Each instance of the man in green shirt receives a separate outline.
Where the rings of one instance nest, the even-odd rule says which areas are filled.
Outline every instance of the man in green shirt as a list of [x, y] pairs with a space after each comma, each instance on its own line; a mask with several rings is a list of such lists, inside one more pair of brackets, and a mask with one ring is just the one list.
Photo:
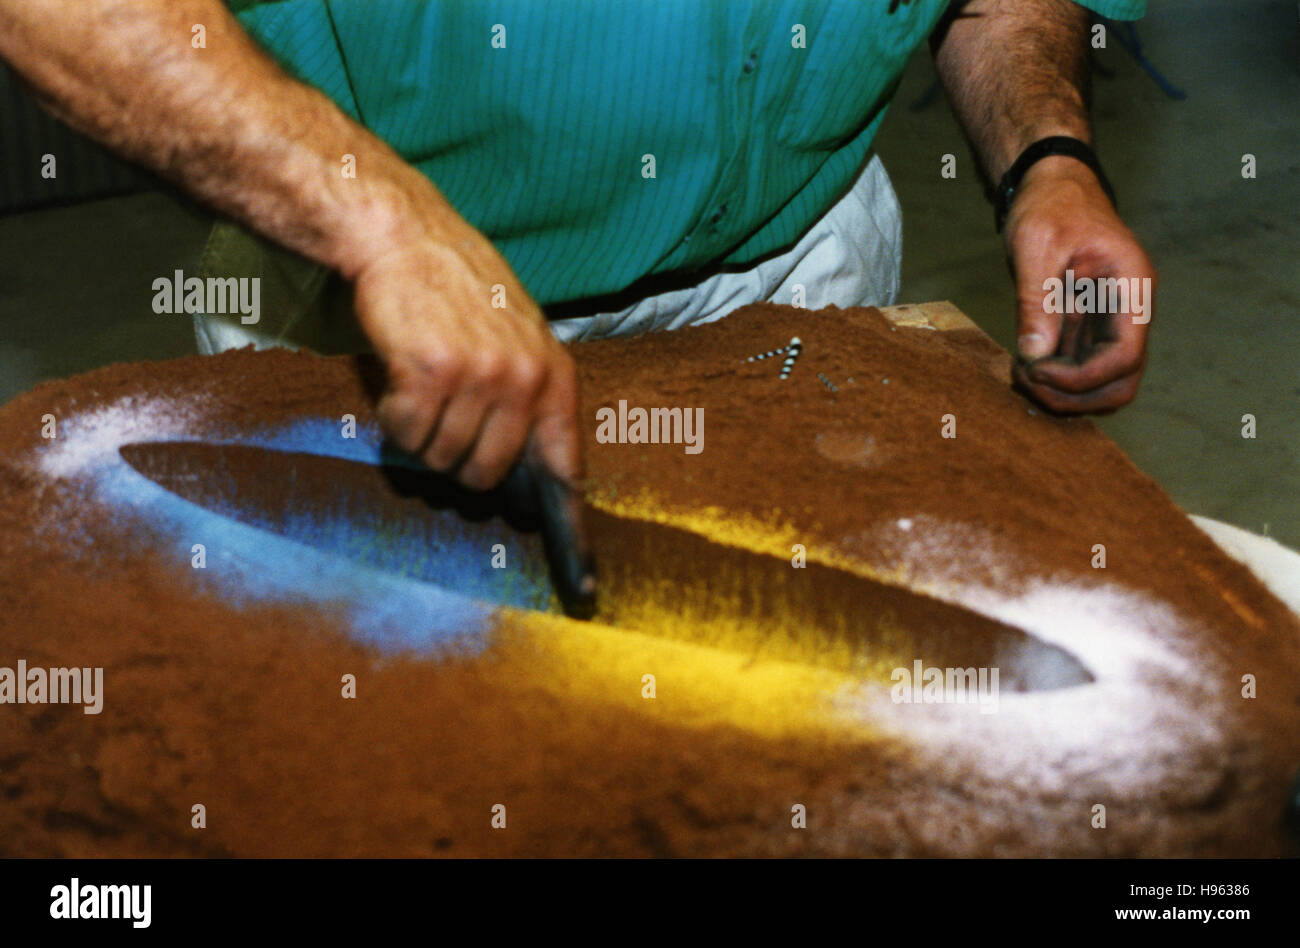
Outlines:
[[[1017, 280], [1020, 330], [1018, 382], [1036, 400], [1059, 412], [1106, 412], [1132, 400], [1145, 362], [1146, 319], [1116, 318], [1110, 336], [1079, 348], [1078, 324], [1044, 307], [1044, 282], [1070, 272], [1089, 277], [1154, 278], [1151, 263], [1117, 215], [1090, 151], [1086, 103], [1088, 8], [1119, 19], [1142, 15], [1145, 0], [844, 0], [660, 0], [653, 2], [390, 0], [235, 0], [236, 19], [219, 0], [0, 0], [0, 52], [66, 121], [175, 181], [240, 226], [219, 224], [208, 247], [209, 265], [279, 275], [269, 304], [270, 338], [292, 340], [291, 322], [327, 318], [327, 278], [350, 286], [352, 321], [389, 370], [378, 416], [395, 442], [475, 488], [496, 483], [528, 444], [558, 474], [575, 478], [580, 469], [575, 370], [546, 317], [587, 314], [567, 336], [674, 325], [716, 317], [749, 298], [781, 298], [810, 259], [817, 301], [853, 305], [890, 290], [842, 286], [823, 274], [871, 271], [898, 254], [887, 184], [868, 151], [910, 53], [929, 36], [939, 72], [988, 180], [1004, 182], [1006, 247]], [[635, 319], [591, 321], [621, 307]], [[861, 258], [826, 262], [856, 243]], [[838, 250], [821, 240], [836, 230]]]

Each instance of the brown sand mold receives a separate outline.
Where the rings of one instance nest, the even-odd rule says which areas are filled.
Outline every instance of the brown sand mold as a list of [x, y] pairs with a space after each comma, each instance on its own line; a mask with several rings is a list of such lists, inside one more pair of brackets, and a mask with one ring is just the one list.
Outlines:
[[[803, 648], [796, 657], [819, 665], [842, 653], [834, 649], [835, 641], [818, 640], [814, 630], [833, 628], [832, 618], [855, 614], [855, 621], [867, 621], [862, 605], [911, 617], [913, 623], [901, 636], [913, 649], [906, 655], [923, 654], [933, 666], [999, 666], [1004, 692], [1013, 693], [1023, 689], [1020, 672], [1031, 670], [1039, 659], [1020, 650], [980, 651], [976, 644], [987, 639], [978, 629], [942, 616], [923, 617], [915, 604], [890, 603], [888, 587], [862, 593], [872, 598], [856, 607], [844, 597], [858, 591], [839, 582], [817, 581], [820, 574], [840, 579], [841, 575], [813, 564], [807, 573], [793, 574], [784, 562], [773, 559], [765, 570], [754, 555], [728, 549], [677, 531], [628, 529], [633, 522], [598, 516], [594, 524], [603, 561], [619, 568], [616, 576], [605, 576], [606, 602], [641, 603], [649, 598], [642, 593], [645, 584], [658, 584], [669, 591], [657, 598], [674, 600], [674, 613], [686, 628], [677, 631], [701, 634], [716, 626], [716, 617], [707, 614], [710, 603], [734, 598], [738, 590], [768, 595], [768, 604], [755, 610], [759, 615], [785, 613], [785, 620], [801, 632], [801, 641], [777, 640], [776, 646], [804, 645], [825, 652], [820, 655]], [[354, 498], [358, 492], [347, 482], [356, 479], [374, 489], [380, 476], [366, 465], [320, 459], [314, 467], [278, 470], [255, 465], [249, 459], [261, 449], [213, 447], [189, 444], [176, 447], [201, 455], [191, 466], [217, 468], [224, 474], [237, 465], [215, 459], [224, 453], [242, 454], [241, 465], [246, 471], [245, 483], [226, 487], [249, 497], [270, 487], [283, 494], [282, 486], [290, 482], [326, 507], [336, 508], [338, 498]], [[1021, 737], [1013, 755], [1000, 755], [1011, 776], [1027, 772], [1024, 759], [1065, 753], [1068, 738], [1083, 737], [1085, 744], [1103, 736], [1112, 745], [1089, 710], [1093, 702], [1115, 710], [1118, 721], [1129, 725], [1143, 709], [1128, 710], [1129, 702], [1085, 696], [1080, 709], [1063, 711], [1068, 730], [1054, 734], [1046, 750], [1036, 749]], [[912, 711], [897, 716], [897, 707], [883, 701], [877, 689], [860, 689], [839, 705], [856, 720], [869, 721], [895, 717], [899, 726], [936, 724]], [[989, 739], [967, 731], [962, 718], [949, 716], [928, 729], [931, 742], [942, 742], [962, 733], [974, 745]], [[408, 500], [395, 518], [390, 510], [352, 508], [355, 516], [417, 522], [422, 514], [419, 503]], [[890, 669], [911, 663], [897, 643], [888, 650], [888, 659], [875, 658], [875, 679], [887, 681]], [[707, 597], [692, 583], [691, 564], [712, 560]], [[1025, 610], [1021, 620], [1031, 625], [1036, 616], [1058, 613], [1073, 604], [1059, 602]], [[1107, 683], [1118, 696], [1141, 693], [1138, 683], [1114, 676]], [[607, 619], [613, 626], [641, 628], [636, 611]], [[864, 672], [872, 665], [870, 649], [855, 649], [849, 654], [869, 664], [850, 666]], [[797, 609], [801, 595], [822, 606], [821, 610]], [[193, 497], [194, 475], [186, 472], [181, 490]], [[1032, 716], [1042, 731], [1044, 710], [1036, 708]], [[662, 565], [682, 564], [682, 570], [664, 575]], [[1118, 674], [1130, 666], [1131, 661], [1111, 662]], [[939, 628], [944, 634], [940, 640], [921, 631]], [[1102, 648], [1101, 657], [1111, 657], [1114, 644]], [[784, 581], [792, 574], [801, 578], [793, 587]], [[1091, 718], [1088, 728], [1079, 729], [1079, 721]], [[1078, 694], [1064, 704], [1079, 706]], [[920, 735], [913, 727], [912, 740]]]
[[[50, 480], [9, 455], [3, 463], [2, 596], [12, 617], [2, 648], [13, 655], [39, 640], [44, 654], [83, 663], [96, 651], [112, 667], [122, 696], [100, 720], [22, 708], [23, 733], [4, 739], [5, 833], [17, 852], [596, 852], [1127, 853], [1269, 853], [1278, 847], [1264, 820], [1295, 757], [1294, 624], [1248, 578], [1175, 522], [1173, 508], [1100, 437], [1072, 433], [1066, 456], [1092, 496], [1066, 516], [1083, 519], [1089, 499], [1155, 498], [1160, 531], [1128, 548], [1125, 583], [1162, 602], [1170, 590], [1189, 593], [1179, 606], [1197, 622], [1154, 632], [1222, 664], [1261, 668], [1261, 698], [1239, 714], [1211, 682], [1190, 743], [1172, 726], [1190, 688], [1177, 677], [1148, 682], [1155, 741], [1138, 739], [1122, 759], [1066, 751], [1011, 781], [982, 754], [921, 761], [918, 750], [877, 745], [869, 755], [818, 754], [810, 746], [762, 740], [734, 730], [684, 731], [636, 712], [520, 689], [502, 657], [492, 678], [485, 663], [387, 662], [375, 668], [375, 701], [348, 705], [335, 698], [339, 663], [363, 666], [372, 658], [332, 630], [332, 616], [257, 610], [234, 613], [220, 602], [194, 601], [164, 565], [104, 557], [92, 578], [31, 538], [32, 513], [81, 504], [75, 485]], [[784, 480], [755, 478], [744, 438], [727, 455], [728, 429], [716, 422], [736, 393], [693, 386], [676, 337], [665, 335], [639, 350], [603, 343], [580, 352], [590, 415], [598, 391], [650, 404], [691, 404], [667, 397], [689, 393], [710, 410], [708, 453], [728, 459], [727, 469], [702, 463], [684, 481], [672, 455], [623, 445], [591, 451], [594, 477], [763, 517], [778, 495], [787, 515], [798, 516], [813, 479], [831, 501], [849, 492], [834, 477], [805, 470], [815, 449], [797, 440], [827, 409], [794, 382], [756, 436]], [[364, 416], [363, 386], [342, 361], [242, 353], [205, 363], [161, 364], [152, 382], [131, 366], [36, 390], [0, 412], [5, 444], [32, 445], [40, 414], [132, 395], [196, 397], [206, 413], [195, 434], [348, 409]], [[814, 503], [821, 536], [835, 547], [887, 559], [894, 554], [839, 541], [868, 535], [872, 523], [927, 513], [939, 523], [972, 521], [996, 538], [1011, 532], [979, 507], [988, 485], [973, 483], [975, 498], [916, 489], [917, 464], [904, 465], [891, 481], [853, 482], [877, 510], [864, 515], [857, 504]], [[795, 317], [807, 347], [800, 364], [819, 372], [809, 320], [834, 321], [845, 369], [872, 361], [877, 343], [891, 348], [906, 331], [844, 332], [871, 314], [753, 314], [707, 334], [715, 359], [782, 335]], [[1233, 634], [1236, 614], [1222, 597], [1158, 568], [1174, 552], [1201, 565], [1272, 623], [1273, 634]], [[1075, 551], [1041, 514], [1010, 536], [1037, 540], [1034, 576], [1079, 575]], [[859, 403], [853, 414], [906, 462], [916, 460], [896, 419]], [[198, 843], [186, 820], [188, 790], [205, 795], [225, 818]], [[976, 338], [937, 349], [939, 394], [962, 370], [950, 358], [965, 351], [987, 364]], [[1015, 510], [1070, 495], [1058, 486], [1025, 477], [1020, 495], [1000, 499]], [[1123, 816], [1105, 834], [1087, 830], [1079, 814], [1102, 792]], [[512, 834], [488, 833], [483, 803], [496, 789], [512, 801]], [[825, 822], [817, 834], [788, 830], [790, 799], [805, 801]], [[1137, 793], [1125, 773], [1167, 778], [1157, 793]], [[772, 386], [758, 376], [746, 397], [755, 404]], [[901, 355], [896, 399], [910, 405]], [[977, 458], [959, 454], [955, 469], [978, 472]], [[1109, 497], [1098, 497], [1098, 475], [1114, 474]], [[90, 601], [50, 593], [84, 587]], [[147, 746], [153, 767], [140, 773]]]

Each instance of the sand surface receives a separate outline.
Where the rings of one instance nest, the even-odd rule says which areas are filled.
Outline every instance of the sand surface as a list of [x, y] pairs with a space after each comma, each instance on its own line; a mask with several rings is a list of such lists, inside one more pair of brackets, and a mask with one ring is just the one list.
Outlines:
[[[1281, 815], [1300, 757], [1300, 628], [1293, 614], [1197, 528], [1088, 421], [1045, 418], [1007, 387], [1007, 355], [979, 334], [892, 327], [874, 310], [808, 312], [761, 304], [698, 330], [578, 345], [594, 533], [605, 583], [601, 614], [587, 626], [540, 611], [536, 541], [498, 518], [448, 533], [446, 516], [378, 470], [371, 365], [271, 351], [118, 366], [38, 387], [0, 408], [0, 665], [103, 666], [104, 710], [93, 716], [72, 705], [0, 704], [0, 855], [1275, 855], [1284, 851]], [[1003, 691], [995, 714], [956, 704], [899, 704], [889, 699], [890, 669], [914, 662], [1001, 667]], [[703, 410], [702, 451], [676, 444], [599, 444], [596, 412], [619, 405]], [[194, 455], [169, 492], [122, 459], [122, 446], [159, 440], [235, 446]], [[745, 362], [799, 335], [803, 352], [783, 382], [780, 358]], [[489, 609], [446, 598], [439, 586], [479, 597], [482, 589], [515, 608]], [[508, 552], [506, 570], [484, 569], [497, 542]], [[931, 598], [891, 597], [881, 581]], [[193, 545], [204, 544], [206, 567], [193, 569]]]

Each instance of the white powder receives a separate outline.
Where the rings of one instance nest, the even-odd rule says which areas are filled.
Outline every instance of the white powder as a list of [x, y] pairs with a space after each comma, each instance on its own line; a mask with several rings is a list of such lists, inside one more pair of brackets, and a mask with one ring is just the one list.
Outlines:
[[[1213, 746], [1221, 739], [1214, 714], [1203, 713], [1224, 679], [1206, 656], [1187, 653], [1195, 629], [1175, 608], [1123, 587], [1037, 579], [1026, 582], [1025, 550], [1013, 551], [979, 529], [918, 517], [905, 539], [890, 530], [891, 545], [907, 567], [909, 584], [945, 601], [986, 615], [1076, 656], [1096, 681], [1064, 688], [1000, 695], [996, 714], [981, 714], [976, 704], [896, 704], [881, 685], [863, 687], [841, 697], [840, 708], [889, 731], [929, 758], [935, 770], [1048, 793], [1065, 790], [1075, 781], [1126, 793], [1159, 785], [1170, 777], [1158, 762], [1177, 759], [1198, 747]], [[1020, 679], [1037, 678], [1024, 663], [1033, 659], [1023, 653], [1003, 661], [1015, 661]], [[977, 584], [970, 576], [992, 577]]]
[[52, 478], [68, 479], [87, 476], [106, 463], [116, 461], [118, 449], [125, 444], [143, 441], [155, 441], [195, 436], [202, 421], [202, 414], [191, 400], [181, 401], [150, 397], [129, 396], [108, 404], [58, 420], [58, 437], [41, 443], [34, 451], [35, 463], [40, 472]]

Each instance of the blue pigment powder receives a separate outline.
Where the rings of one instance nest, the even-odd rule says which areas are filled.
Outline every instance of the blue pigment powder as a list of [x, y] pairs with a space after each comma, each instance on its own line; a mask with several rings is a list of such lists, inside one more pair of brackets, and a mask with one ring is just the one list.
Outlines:
[[[364, 516], [366, 498], [350, 498], [344, 493], [322, 508], [319, 497], [304, 497], [301, 508], [275, 510], [241, 502], [238, 485], [227, 485], [198, 504], [154, 481], [113, 451], [100, 457], [89, 474], [99, 499], [124, 517], [147, 523], [150, 535], [174, 537], [174, 547], [156, 550], [162, 558], [174, 557], [179, 569], [192, 568], [194, 544], [205, 546], [206, 568], [192, 570], [201, 587], [237, 607], [271, 604], [308, 605], [342, 615], [354, 639], [388, 652], [479, 651], [486, 646], [499, 606], [540, 610], [550, 609], [551, 591], [540, 544], [496, 519], [472, 524], [452, 510], [433, 511], [410, 522]], [[336, 421], [310, 419], [232, 440], [203, 441], [203, 447], [222, 445], [260, 448], [273, 452], [333, 458], [376, 467], [390, 463], [377, 430], [358, 427], [356, 439], [342, 439]], [[212, 472], [192, 471], [182, 477], [203, 480]], [[493, 556], [505, 556], [506, 568], [493, 568]], [[292, 498], [292, 468], [286, 490]], [[185, 439], [166, 439], [172, 446]]]

